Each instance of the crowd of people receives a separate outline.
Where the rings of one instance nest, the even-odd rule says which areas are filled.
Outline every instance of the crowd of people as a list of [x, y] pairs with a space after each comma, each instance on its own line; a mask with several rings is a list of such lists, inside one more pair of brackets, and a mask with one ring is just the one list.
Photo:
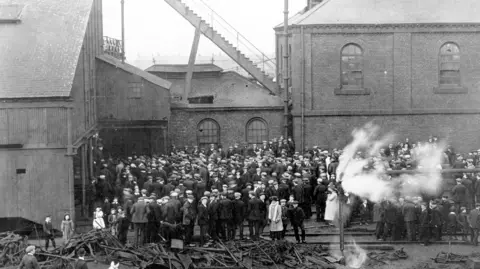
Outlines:
[[[376, 203], [344, 192], [341, 180], [337, 180], [337, 170], [341, 150], [327, 150], [315, 147], [298, 152], [292, 139], [281, 138], [244, 148], [236, 144], [225, 149], [217, 145], [211, 145], [206, 148], [173, 146], [168, 155], [153, 155], [111, 156], [100, 144], [96, 152], [95, 167], [98, 177], [92, 179], [89, 191], [89, 211], [93, 213], [93, 227], [97, 229], [108, 229], [124, 243], [127, 241], [127, 232], [134, 227], [136, 244], [181, 238], [187, 244], [191, 244], [195, 225], [199, 226], [200, 244], [204, 244], [209, 240], [244, 238], [244, 222], [248, 223], [249, 237], [257, 241], [268, 225], [272, 240], [282, 239], [289, 224], [293, 228], [297, 243], [305, 242], [304, 221], [315, 217], [316, 222], [325, 222], [330, 225], [339, 225], [337, 210], [339, 201], [345, 205], [348, 213], [343, 224], [349, 226], [354, 219], [362, 224], [376, 223], [376, 237], [380, 240], [420, 240], [427, 245], [430, 239], [441, 240], [445, 231], [453, 238], [459, 230], [463, 232], [462, 239], [466, 240], [465, 233], [471, 233], [471, 242], [477, 244], [479, 221], [480, 189], [477, 184], [480, 174], [462, 173], [451, 175], [456, 183], [449, 196], [427, 197], [398, 197]], [[430, 137], [429, 141], [413, 143], [407, 139], [380, 150], [377, 157], [384, 163], [388, 170], [401, 170], [416, 169], [415, 149], [424, 144], [436, 145], [437, 137]], [[477, 151], [461, 155], [448, 148], [444, 154], [443, 166], [454, 168], [475, 168], [480, 161]]]

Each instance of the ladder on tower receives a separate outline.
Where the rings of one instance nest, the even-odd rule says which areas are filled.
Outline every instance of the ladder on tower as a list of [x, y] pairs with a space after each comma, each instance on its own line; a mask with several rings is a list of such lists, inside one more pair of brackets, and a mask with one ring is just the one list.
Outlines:
[[[279, 87], [272, 77], [268, 75], [268, 70], [275, 75], [276, 65], [275, 59], [268, 57], [250, 42], [211, 8], [201, 0], [163, 0], [167, 3], [195, 27], [199, 27], [201, 33], [209, 39], [248, 73], [260, 84], [274, 94], [278, 93]], [[239, 50], [242, 49], [248, 53], [248, 57]], [[231, 43], [232, 39], [236, 43], [236, 47]], [[208, 18], [209, 24], [204, 18]], [[222, 34], [218, 33], [220, 29]], [[226, 36], [230, 37], [227, 40]]]

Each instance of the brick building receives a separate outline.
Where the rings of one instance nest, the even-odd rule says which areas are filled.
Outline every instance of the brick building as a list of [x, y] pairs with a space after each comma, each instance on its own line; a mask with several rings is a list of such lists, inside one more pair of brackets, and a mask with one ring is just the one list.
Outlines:
[[283, 121], [283, 103], [282, 99], [256, 83], [235, 72], [225, 72], [217, 66], [212, 64], [200, 64], [194, 66], [191, 90], [185, 94], [185, 79], [188, 67], [187, 65], [155, 65], [145, 70], [171, 82], [171, 118], [169, 126], [170, 142], [178, 147], [199, 145], [204, 146], [211, 144], [221, 145], [225, 147], [232, 146], [237, 142], [243, 145], [257, 143], [282, 135]]
[[[393, 131], [402, 137], [408, 137], [412, 140], [424, 139], [431, 134], [446, 138], [457, 150], [470, 150], [480, 145], [478, 130], [480, 126], [480, 111], [477, 104], [480, 99], [480, 20], [477, 14], [480, 9], [480, 2], [473, 0], [458, 1], [452, 0], [437, 1], [433, 0], [411, 1], [377, 0], [327, 0], [296, 15], [290, 21], [290, 29], [292, 88], [294, 135], [297, 144], [302, 146], [343, 147], [349, 141], [352, 129], [372, 120], [381, 126], [386, 131]], [[280, 59], [283, 41], [282, 29], [279, 25], [277, 29], [277, 59]]]

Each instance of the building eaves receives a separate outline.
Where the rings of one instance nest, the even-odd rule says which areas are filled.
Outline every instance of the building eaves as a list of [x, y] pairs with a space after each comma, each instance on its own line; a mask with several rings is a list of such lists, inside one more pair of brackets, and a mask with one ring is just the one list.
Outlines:
[[117, 68], [119, 68], [131, 74], [133, 74], [139, 76], [148, 81], [165, 89], [169, 90], [171, 88], [172, 84], [172, 83], [166, 80], [154, 75], [142, 70], [141, 69], [127, 63], [124, 63], [116, 58], [112, 56], [104, 54], [104, 55], [97, 56], [97, 60], [98, 59], [113, 66]]

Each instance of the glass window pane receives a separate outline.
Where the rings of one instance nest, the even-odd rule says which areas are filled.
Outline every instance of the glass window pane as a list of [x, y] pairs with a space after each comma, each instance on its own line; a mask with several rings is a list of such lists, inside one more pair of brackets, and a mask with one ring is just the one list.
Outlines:
[[268, 141], [268, 134], [266, 125], [264, 121], [259, 119], [256, 119], [249, 122], [247, 128], [247, 142], [250, 144], [260, 144], [264, 141]]
[[197, 139], [200, 147], [208, 146], [210, 144], [216, 144], [216, 146], [219, 142], [219, 125], [215, 121], [209, 119], [202, 121], [198, 126], [197, 135]]

